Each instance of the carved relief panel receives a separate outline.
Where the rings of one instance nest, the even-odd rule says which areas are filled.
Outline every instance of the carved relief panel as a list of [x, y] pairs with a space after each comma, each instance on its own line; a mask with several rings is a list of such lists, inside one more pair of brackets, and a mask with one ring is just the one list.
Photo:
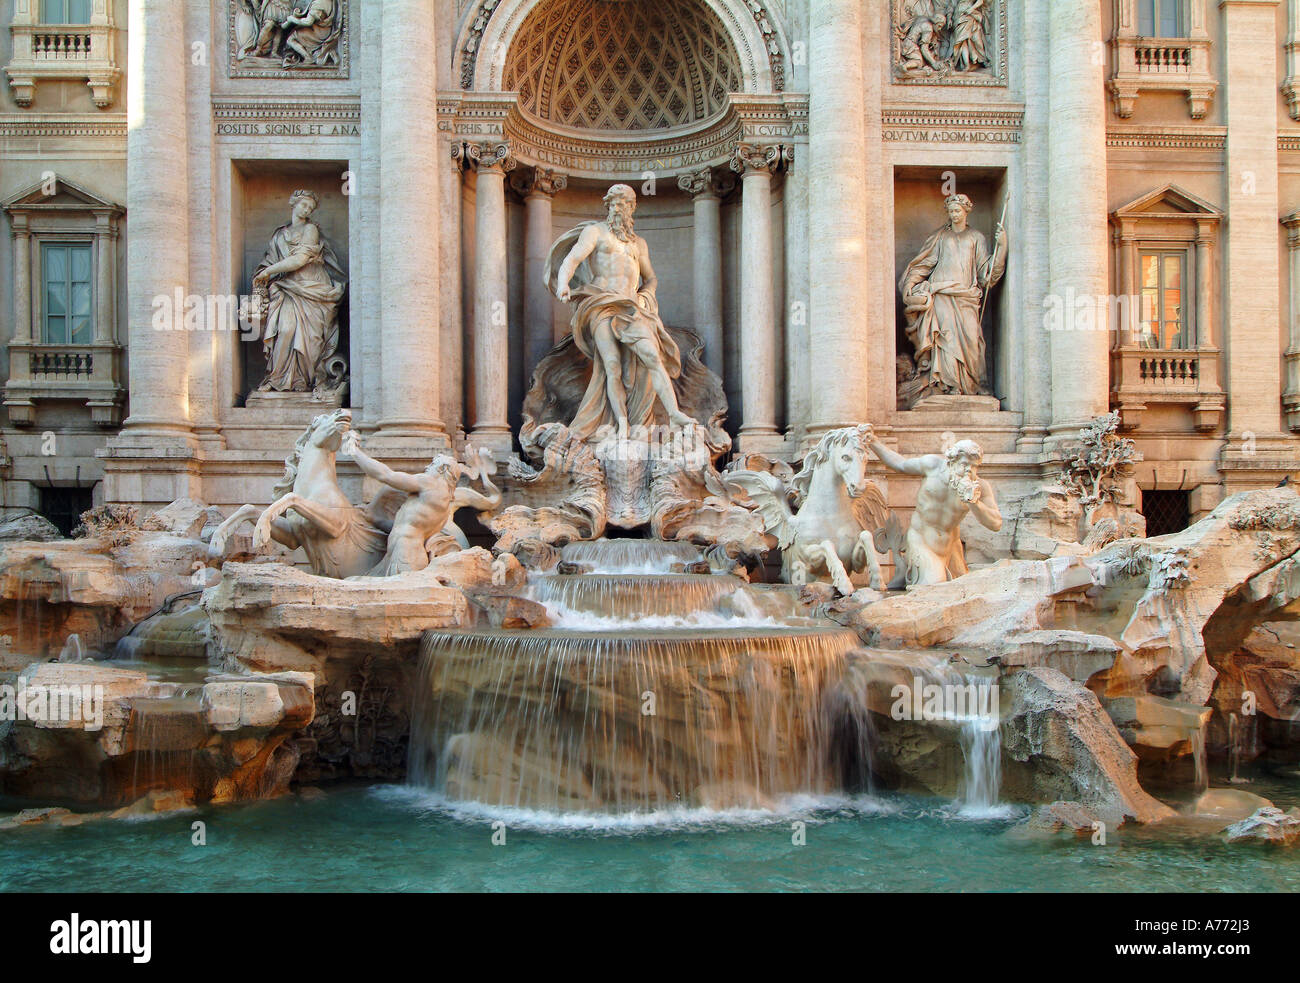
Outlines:
[[1007, 0], [891, 0], [891, 32], [893, 76], [896, 83], [976, 85], [1007, 85]]
[[290, 78], [304, 76], [316, 78], [348, 78], [350, 69], [351, 0], [227, 0], [229, 7], [229, 60], [231, 77]]

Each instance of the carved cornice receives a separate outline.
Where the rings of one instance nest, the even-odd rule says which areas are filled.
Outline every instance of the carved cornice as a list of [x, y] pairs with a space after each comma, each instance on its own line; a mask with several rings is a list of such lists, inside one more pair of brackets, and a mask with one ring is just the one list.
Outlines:
[[273, 118], [277, 120], [290, 121], [359, 123], [361, 119], [361, 105], [359, 100], [351, 99], [324, 102], [311, 100], [283, 100], [269, 101], [257, 99], [222, 99], [212, 101], [213, 118], [219, 121], [243, 121]]
[[1107, 129], [1107, 147], [1114, 149], [1165, 149], [1223, 151], [1226, 147], [1227, 131], [1226, 127], [1170, 127], [1148, 126], [1135, 127], [1113, 126]]
[[567, 176], [556, 171], [540, 167], [530, 167], [514, 171], [510, 181], [513, 191], [526, 198], [536, 194], [550, 198], [567, 187]]
[[110, 138], [125, 140], [127, 133], [127, 122], [125, 114], [98, 114], [93, 116], [66, 114], [52, 114], [48, 116], [41, 116], [29, 113], [15, 114], [0, 114], [0, 139], [29, 137], [34, 138], [66, 137], [99, 139]]

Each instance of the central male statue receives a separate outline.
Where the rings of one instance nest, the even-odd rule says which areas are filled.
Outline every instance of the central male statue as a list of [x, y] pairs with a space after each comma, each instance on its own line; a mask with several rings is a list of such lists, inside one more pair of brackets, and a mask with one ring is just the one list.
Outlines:
[[656, 423], [656, 404], [661, 405], [671, 426], [690, 426], [697, 422], [681, 411], [672, 381], [681, 374], [681, 353], [658, 315], [657, 282], [645, 240], [634, 233], [635, 192], [625, 184], [612, 186], [603, 199], [609, 210], [605, 221], [582, 223], [555, 242], [547, 262], [545, 280], [548, 289], [563, 302], [577, 301], [570, 325], [577, 348], [593, 362], [592, 377], [570, 429], [580, 439], [590, 438], [605, 426], [625, 437], [631, 427], [647, 427]]

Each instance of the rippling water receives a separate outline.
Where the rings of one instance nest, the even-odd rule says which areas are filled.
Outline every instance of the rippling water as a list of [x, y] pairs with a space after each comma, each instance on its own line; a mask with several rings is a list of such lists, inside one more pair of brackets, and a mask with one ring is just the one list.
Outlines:
[[[952, 804], [907, 797], [798, 799], [775, 810], [720, 813], [698, 810], [634, 817], [564, 816], [460, 807], [406, 787], [336, 788], [314, 802], [296, 797], [133, 822], [104, 822], [69, 828], [32, 828], [0, 833], [0, 889], [7, 891], [805, 891], [1300, 891], [1300, 852], [1226, 846], [1216, 837], [1216, 824], [1178, 823], [1163, 827], [1111, 831], [1106, 847], [1064, 836], [1027, 837], [1016, 829], [1023, 807], [1007, 818], [964, 818]], [[1300, 782], [1253, 788], [1286, 808], [1297, 803]], [[207, 824], [207, 846], [191, 846], [191, 823], [198, 818]], [[493, 845], [493, 822], [504, 822], [505, 845]], [[805, 823], [806, 846], [794, 845], [795, 822]]]

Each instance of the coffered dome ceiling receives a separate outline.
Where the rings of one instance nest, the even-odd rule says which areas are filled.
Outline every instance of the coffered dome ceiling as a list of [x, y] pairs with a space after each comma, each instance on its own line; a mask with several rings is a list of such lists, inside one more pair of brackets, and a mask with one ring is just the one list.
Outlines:
[[685, 126], [711, 119], [725, 110], [727, 93], [741, 90], [742, 76], [736, 52], [721, 21], [700, 0], [550, 0], [538, 6], [525, 21], [511, 46], [504, 73], [505, 90], [519, 92], [519, 108], [536, 119], [579, 129], [611, 131], [639, 131]]

